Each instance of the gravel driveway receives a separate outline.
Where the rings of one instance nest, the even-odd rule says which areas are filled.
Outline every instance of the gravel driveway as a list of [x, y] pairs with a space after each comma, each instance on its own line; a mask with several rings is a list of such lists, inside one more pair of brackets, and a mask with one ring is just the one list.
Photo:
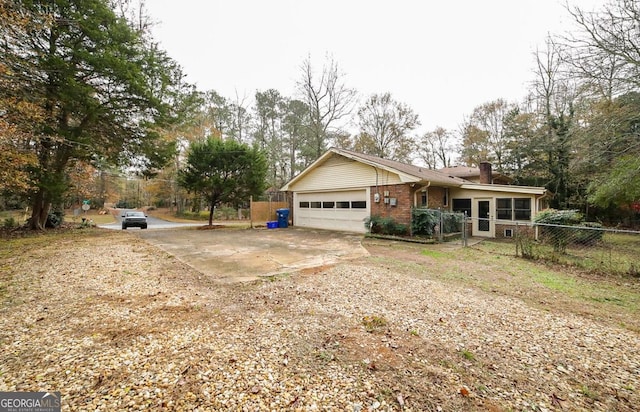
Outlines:
[[55, 390], [62, 392], [63, 410], [298, 411], [361, 411], [564, 410], [633, 411], [640, 403], [640, 346], [638, 334], [614, 325], [609, 326], [575, 315], [533, 309], [519, 300], [479, 290], [449, 285], [429, 279], [429, 261], [401, 263], [380, 253], [253, 282], [224, 283], [174, 258], [163, 240], [163, 251], [132, 233], [91, 231], [27, 244], [18, 256], [1, 249], [4, 291], [0, 296], [0, 391]]

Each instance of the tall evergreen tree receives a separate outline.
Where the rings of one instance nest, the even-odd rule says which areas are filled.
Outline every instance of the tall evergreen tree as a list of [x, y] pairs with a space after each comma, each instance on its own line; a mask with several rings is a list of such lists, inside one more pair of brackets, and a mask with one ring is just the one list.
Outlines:
[[31, 170], [35, 188], [29, 195], [32, 207], [31, 228], [43, 228], [51, 205], [59, 202], [66, 189], [66, 168], [73, 159], [86, 160], [105, 159], [122, 164], [131, 164], [142, 172], [161, 166], [171, 152], [173, 144], [162, 139], [160, 127], [174, 120], [176, 113], [170, 109], [179, 105], [180, 95], [176, 86], [180, 84], [182, 75], [178, 66], [152, 42], [147, 33], [114, 12], [108, 0], [94, 0], [22, 1], [17, 0], [0, 2], [0, 33], [3, 39], [0, 45], [0, 58], [2, 62], [0, 98], [2, 115], [11, 119], [23, 106], [34, 106], [39, 115], [31, 125], [29, 145], [38, 162]]

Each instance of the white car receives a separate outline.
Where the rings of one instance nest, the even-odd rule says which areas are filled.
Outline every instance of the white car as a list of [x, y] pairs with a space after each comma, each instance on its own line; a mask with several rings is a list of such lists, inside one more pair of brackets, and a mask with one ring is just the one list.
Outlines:
[[121, 215], [122, 219], [122, 229], [125, 230], [130, 227], [138, 227], [142, 229], [147, 229], [147, 216], [143, 212], [135, 211], [128, 211]]

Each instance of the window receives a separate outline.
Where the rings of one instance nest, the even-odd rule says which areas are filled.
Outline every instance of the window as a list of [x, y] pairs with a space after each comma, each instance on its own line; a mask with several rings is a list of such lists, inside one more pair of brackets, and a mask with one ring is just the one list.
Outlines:
[[356, 209], [366, 209], [366, 201], [352, 201], [351, 204], [351, 208]]
[[470, 217], [471, 215], [471, 199], [453, 199], [453, 204], [452, 204], [454, 213], [455, 212], [462, 213], [466, 213], [466, 216]]
[[311, 208], [321, 208], [321, 202], [317, 201], [313, 201], [315, 202], [310, 202]]
[[515, 198], [514, 201], [514, 206], [515, 220], [531, 220], [531, 198]]
[[330, 201], [326, 201], [322, 203], [322, 207], [325, 209], [333, 209], [335, 205], [335, 202]]
[[419, 204], [421, 208], [422, 207], [426, 208], [428, 205], [428, 192], [425, 190], [420, 192], [420, 200]]
[[497, 198], [497, 219], [510, 220], [531, 220], [531, 198]]
[[448, 206], [449, 194], [449, 188], [444, 188], [443, 191], [443, 206]]
[[302, 208], [309, 208], [309, 202], [299, 202], [299, 207]]
[[343, 209], [349, 209], [350, 207], [350, 202], [346, 201], [338, 201], [340, 202], [336, 202], [336, 208]]
[[497, 219], [513, 220], [512, 205], [512, 198], [497, 198]]

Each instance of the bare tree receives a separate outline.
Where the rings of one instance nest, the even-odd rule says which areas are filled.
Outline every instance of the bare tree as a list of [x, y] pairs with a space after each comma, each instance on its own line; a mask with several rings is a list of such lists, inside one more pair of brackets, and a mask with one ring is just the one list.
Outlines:
[[436, 169], [440, 167], [450, 167], [453, 150], [452, 143], [453, 138], [449, 131], [441, 127], [437, 127], [433, 130], [422, 135], [418, 148], [418, 152], [428, 168], [432, 169]]
[[498, 170], [502, 172], [504, 168], [504, 160], [508, 150], [509, 144], [508, 138], [504, 131], [504, 121], [507, 114], [513, 106], [502, 99], [498, 99], [493, 101], [477, 106], [463, 127], [463, 156], [468, 164], [476, 164], [480, 161], [489, 160], [495, 163]]
[[566, 40], [574, 51], [574, 66], [585, 79], [596, 83], [603, 95], [611, 100], [614, 94], [627, 92], [631, 89], [637, 89], [640, 84], [640, 3], [636, 0], [616, 0], [607, 4], [598, 12], [587, 12], [577, 6], [572, 8], [566, 7], [580, 29]]
[[571, 158], [570, 136], [573, 120], [576, 91], [575, 82], [563, 76], [564, 72], [561, 46], [549, 38], [546, 49], [536, 51], [536, 79], [534, 87], [539, 106], [540, 126], [537, 148], [541, 156], [537, 156], [549, 177], [547, 186], [556, 194], [551, 203], [553, 207], [564, 208], [568, 207], [567, 201], [569, 196], [569, 166]]
[[307, 106], [309, 111], [307, 141], [302, 154], [308, 164], [318, 158], [327, 148], [327, 143], [332, 132], [339, 132], [338, 123], [351, 114], [356, 96], [356, 90], [346, 87], [343, 81], [343, 75], [339, 70], [337, 62], [331, 58], [325, 63], [319, 76], [314, 71], [309, 56], [301, 65], [301, 78], [297, 84], [302, 100]]
[[356, 145], [361, 151], [381, 157], [399, 161], [410, 161], [411, 154], [414, 152], [415, 140], [408, 134], [420, 124], [417, 114], [407, 105], [393, 99], [389, 92], [379, 95], [372, 95], [358, 111], [360, 133], [356, 138]]

